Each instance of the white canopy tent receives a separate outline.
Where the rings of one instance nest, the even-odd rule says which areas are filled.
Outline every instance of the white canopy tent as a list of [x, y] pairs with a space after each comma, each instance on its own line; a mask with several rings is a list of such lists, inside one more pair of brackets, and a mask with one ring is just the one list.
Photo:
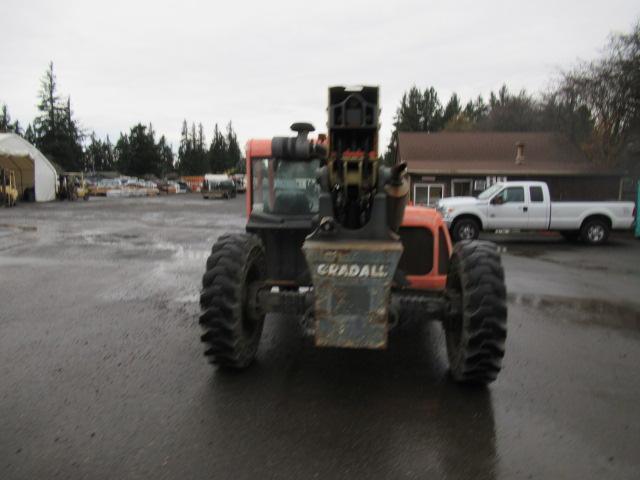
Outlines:
[[14, 171], [18, 190], [21, 197], [27, 188], [34, 188], [36, 201], [41, 202], [54, 200], [56, 196], [56, 189], [58, 176], [55, 168], [37, 148], [18, 135], [11, 133], [0, 133], [0, 166]]

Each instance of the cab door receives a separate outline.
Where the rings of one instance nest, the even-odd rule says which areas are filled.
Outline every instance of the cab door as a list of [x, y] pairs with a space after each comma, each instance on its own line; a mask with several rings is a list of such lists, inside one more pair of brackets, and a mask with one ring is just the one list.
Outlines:
[[491, 229], [527, 229], [529, 220], [529, 210], [525, 195], [525, 190], [523, 186], [511, 186], [505, 188], [491, 199], [488, 208], [488, 218], [487, 227]]
[[542, 186], [536, 185], [528, 186], [529, 202], [529, 206], [528, 210], [529, 218], [528, 229], [535, 230], [546, 230], [549, 226], [549, 215], [550, 211], [549, 206], [549, 202], [545, 200], [544, 192]]

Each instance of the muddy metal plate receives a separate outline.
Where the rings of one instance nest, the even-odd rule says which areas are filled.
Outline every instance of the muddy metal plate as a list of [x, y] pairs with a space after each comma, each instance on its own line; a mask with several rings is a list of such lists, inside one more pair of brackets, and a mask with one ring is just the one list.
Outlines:
[[387, 341], [388, 311], [391, 283], [402, 252], [401, 242], [385, 241], [346, 241], [306, 241], [302, 247], [310, 270], [314, 287], [315, 301], [315, 342], [317, 346], [327, 346], [361, 348], [385, 348]]

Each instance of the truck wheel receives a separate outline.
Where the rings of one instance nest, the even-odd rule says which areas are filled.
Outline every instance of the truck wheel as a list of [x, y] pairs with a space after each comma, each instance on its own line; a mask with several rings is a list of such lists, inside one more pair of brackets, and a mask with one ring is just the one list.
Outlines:
[[588, 244], [593, 245], [599, 245], [605, 243], [607, 240], [610, 232], [609, 225], [603, 219], [597, 218], [586, 219], [581, 228], [580, 233], [581, 239]]
[[444, 322], [447, 349], [451, 375], [455, 381], [483, 385], [494, 381], [500, 371], [505, 350], [507, 313], [504, 274], [499, 255], [495, 244], [484, 241], [463, 241], [455, 245], [450, 262], [445, 292], [446, 308]]
[[249, 304], [248, 293], [249, 284], [265, 279], [266, 269], [264, 248], [259, 238], [250, 234], [227, 234], [220, 237], [213, 247], [206, 265], [206, 271], [203, 277], [203, 287], [200, 298], [201, 314], [199, 322], [205, 331], [200, 339], [207, 344], [206, 355], [212, 363], [231, 369], [243, 369], [249, 366], [255, 357], [263, 328], [264, 316], [252, 311]]
[[480, 226], [478, 222], [471, 218], [462, 218], [454, 223], [452, 231], [452, 235], [455, 242], [466, 240], [474, 240], [478, 238], [480, 230]]

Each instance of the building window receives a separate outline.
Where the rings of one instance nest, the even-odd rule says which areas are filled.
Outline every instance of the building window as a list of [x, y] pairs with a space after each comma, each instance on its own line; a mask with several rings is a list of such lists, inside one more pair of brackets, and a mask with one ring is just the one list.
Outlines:
[[505, 176], [487, 176], [486, 179], [486, 186], [487, 188], [496, 183], [503, 183], [507, 181], [507, 177]]
[[422, 205], [435, 206], [438, 200], [442, 199], [444, 195], [444, 184], [414, 184], [413, 200], [416, 205]]
[[487, 184], [486, 180], [474, 180], [473, 186], [473, 190], [476, 191], [483, 191], [487, 189]]
[[451, 196], [472, 196], [472, 179], [453, 179], [451, 182]]

